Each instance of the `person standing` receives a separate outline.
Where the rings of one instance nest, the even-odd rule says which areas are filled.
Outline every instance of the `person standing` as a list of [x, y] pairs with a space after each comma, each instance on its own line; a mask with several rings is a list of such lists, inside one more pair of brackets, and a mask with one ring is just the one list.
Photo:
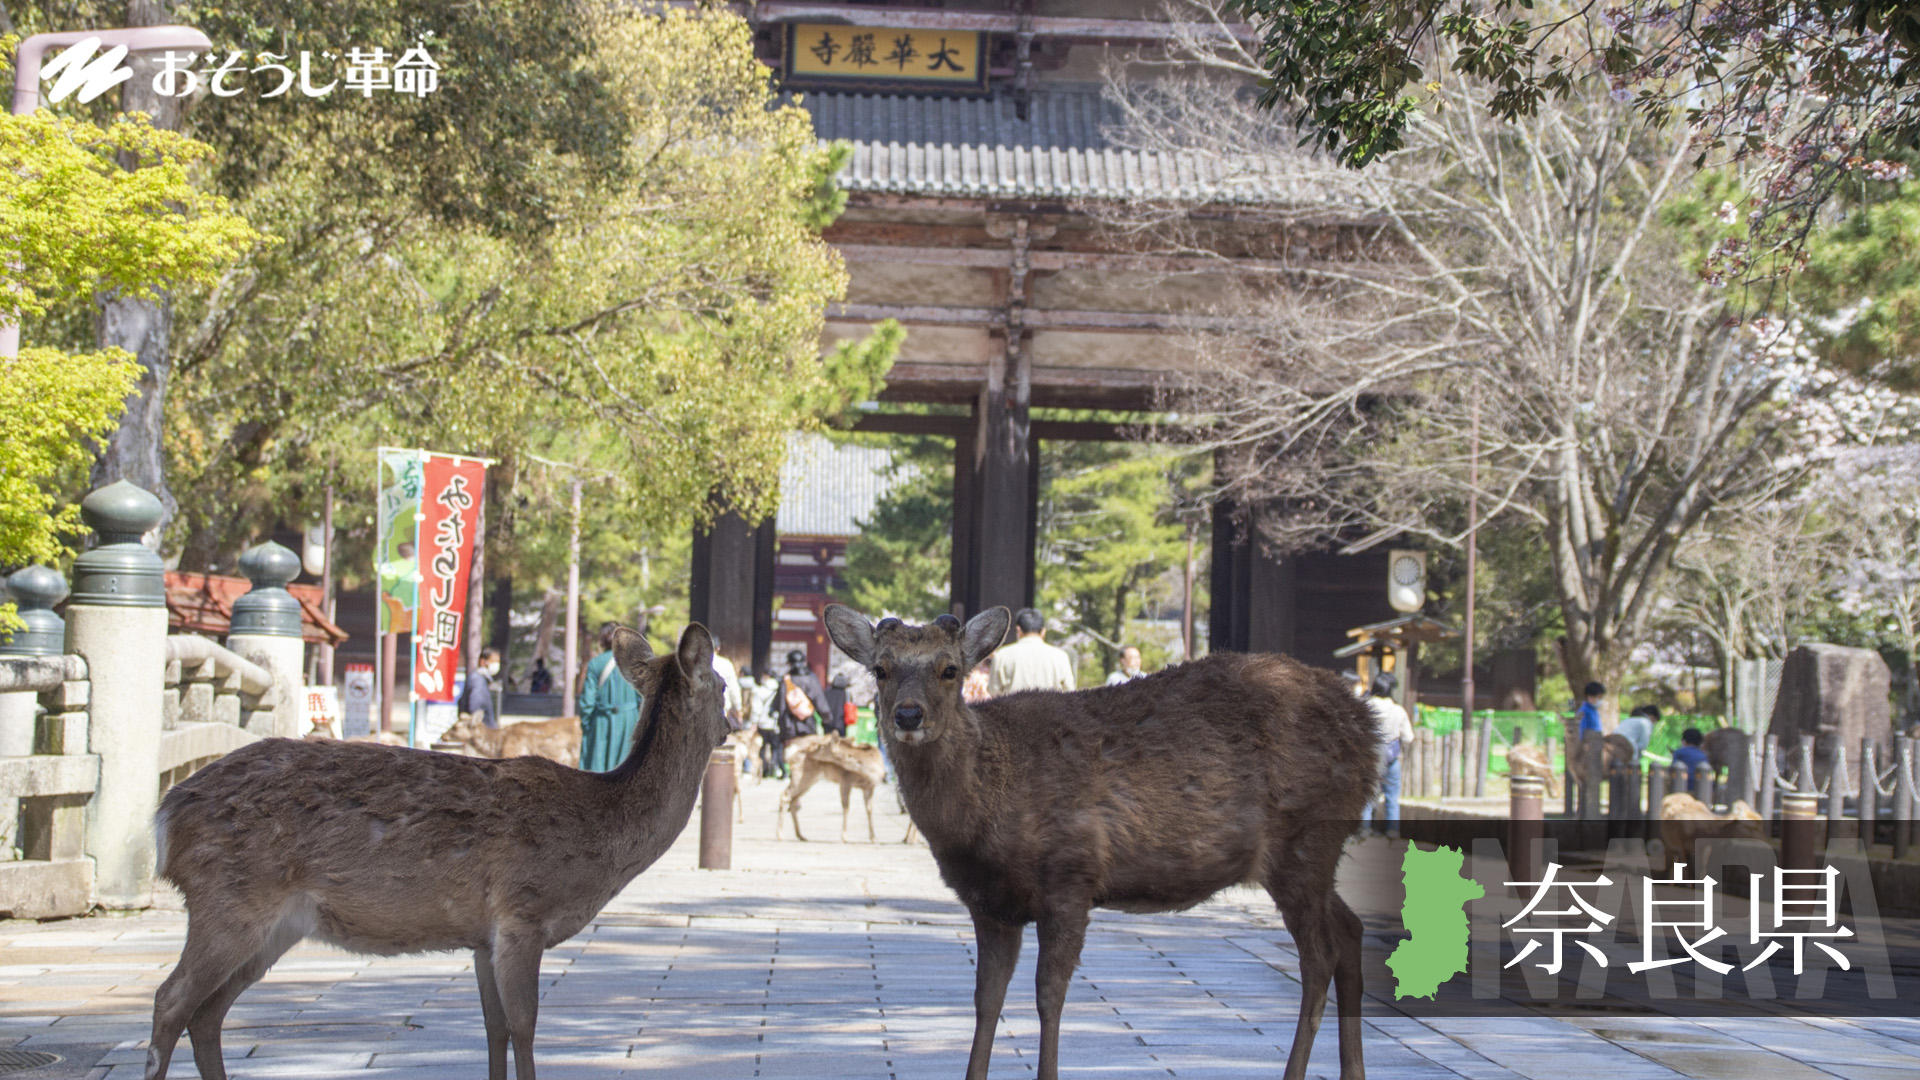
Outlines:
[[[789, 740], [818, 732], [821, 719], [827, 708], [825, 692], [817, 676], [807, 667], [805, 652], [795, 649], [787, 653], [788, 670], [781, 680], [776, 702], [782, 744]], [[788, 777], [788, 770], [783, 753], [777, 757], [782, 778]]]
[[1387, 836], [1396, 840], [1399, 836], [1400, 804], [1402, 773], [1401, 759], [1404, 746], [1415, 737], [1408, 713], [1394, 698], [1398, 679], [1390, 672], [1380, 672], [1373, 677], [1367, 702], [1379, 726], [1380, 768], [1381, 789], [1385, 802], [1384, 816]]
[[761, 737], [760, 754], [760, 777], [778, 776], [783, 758], [783, 741], [780, 734], [777, 704], [780, 683], [772, 677], [771, 672], [762, 672], [756, 680], [748, 671], [749, 678], [744, 687], [749, 697], [749, 709], [752, 719]]
[[602, 652], [586, 665], [578, 700], [578, 714], [582, 724], [581, 770], [608, 772], [624, 761], [631, 748], [641, 709], [641, 698], [637, 690], [619, 672], [612, 649], [616, 622], [602, 624], [598, 639]]
[[494, 680], [500, 672], [500, 654], [494, 647], [484, 647], [478, 655], [478, 669], [469, 673], [456, 705], [458, 713], [476, 716], [488, 728], [499, 728], [498, 712], [494, 692]]
[[528, 691], [534, 694], [547, 694], [552, 692], [553, 679], [544, 658], [535, 658], [533, 669], [528, 678]]
[[1606, 691], [1605, 685], [1595, 681], [1587, 683], [1584, 689], [1585, 701], [1577, 708], [1578, 726], [1578, 737], [1582, 740], [1586, 739], [1591, 732], [1594, 737], [1602, 736], [1601, 707]]
[[[1699, 796], [1698, 777], [1703, 771], [1711, 778], [1714, 772], [1708, 755], [1704, 748], [1704, 735], [1699, 729], [1690, 727], [1682, 731], [1682, 745], [1672, 752], [1672, 765], [1685, 767], [1687, 771], [1686, 785], [1689, 792]], [[1711, 783], [1706, 790], [1711, 791]]]
[[826, 707], [821, 719], [823, 731], [827, 734], [845, 736], [847, 729], [847, 712], [849, 680], [845, 672], [835, 674], [825, 690]]
[[1650, 744], [1653, 731], [1661, 715], [1656, 705], [1643, 705], [1635, 708], [1629, 716], [1621, 720], [1614, 732], [1628, 739], [1634, 746], [1636, 756], [1645, 752]]
[[1025, 690], [1073, 691], [1075, 687], [1072, 663], [1065, 651], [1044, 641], [1045, 620], [1037, 609], [1023, 608], [1016, 615], [1013, 622], [1018, 636], [1013, 643], [1003, 646], [993, 655], [989, 677], [989, 694], [994, 697]]
[[744, 699], [738, 673], [731, 661], [721, 654], [719, 638], [713, 637], [714, 649], [712, 667], [722, 686], [722, 710], [730, 731], [741, 731], [746, 725], [744, 719]]
[[1126, 646], [1121, 650], [1119, 667], [1106, 678], [1106, 685], [1111, 686], [1120, 684], [1145, 677], [1145, 673], [1142, 668], [1142, 658], [1139, 649], [1133, 646]]

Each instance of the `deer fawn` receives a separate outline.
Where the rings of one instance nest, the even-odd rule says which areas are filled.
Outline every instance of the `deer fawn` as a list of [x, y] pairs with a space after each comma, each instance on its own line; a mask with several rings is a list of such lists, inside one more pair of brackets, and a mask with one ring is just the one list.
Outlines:
[[157, 991], [146, 1080], [162, 1080], [183, 1027], [189, 1032], [202, 1080], [225, 1080], [219, 1033], [228, 1008], [290, 947], [310, 934], [345, 949], [376, 954], [472, 949], [487, 1035], [490, 1080], [505, 1080], [509, 1043], [519, 1080], [535, 1078], [532, 1050], [543, 952], [583, 928], [615, 894], [663, 853], [688, 822], [709, 756], [726, 734], [710, 636], [699, 624], [688, 626], [673, 656], [654, 659], [643, 635], [621, 627], [612, 646], [621, 672], [644, 695], [648, 715], [629, 757], [611, 773], [581, 772], [539, 757], [493, 760], [368, 744], [265, 740], [236, 751], [169, 790], [156, 817], [160, 874], [181, 888], [190, 919], [181, 961]]
[[876, 787], [885, 777], [885, 767], [878, 748], [858, 743], [843, 736], [828, 734], [803, 736], [788, 741], [783, 748], [792, 775], [789, 786], [782, 792], [776, 818], [776, 839], [782, 839], [785, 819], [790, 813], [797, 840], [805, 841], [798, 814], [800, 799], [815, 783], [823, 780], [838, 783], [843, 813], [841, 842], [847, 842], [852, 788], [858, 787], [863, 791], [870, 842], [877, 840], [873, 819], [871, 802]]
[[579, 716], [569, 716], [537, 721], [524, 721], [499, 728], [487, 728], [482, 721], [468, 715], [458, 720], [443, 736], [446, 741], [465, 744], [481, 757], [496, 759], [530, 756], [544, 757], [571, 767], [578, 767], [582, 740], [582, 726]]
[[832, 640], [878, 679], [877, 714], [910, 816], [928, 841], [944, 879], [971, 912], [977, 939], [976, 1025], [966, 1077], [985, 1080], [996, 1027], [1027, 923], [1038, 923], [1037, 1005], [1041, 1023], [1039, 1080], [1057, 1080], [1060, 1015], [1094, 906], [1141, 913], [1185, 909], [1234, 884], [1260, 884], [1272, 895], [1299, 947], [1303, 999], [1285, 1077], [1303, 1078], [1331, 980], [1337, 987], [1341, 1076], [1361, 1080], [1361, 922], [1333, 890], [1337, 862], [1376, 785], [1378, 734], [1373, 714], [1335, 676], [1278, 656], [1219, 654], [1122, 685], [1075, 692], [1024, 692], [970, 706], [961, 698], [963, 676], [1000, 644], [1011, 620], [1005, 608], [990, 609], [964, 625], [950, 615], [920, 627], [889, 618], [877, 626], [845, 606], [830, 605], [824, 614]]

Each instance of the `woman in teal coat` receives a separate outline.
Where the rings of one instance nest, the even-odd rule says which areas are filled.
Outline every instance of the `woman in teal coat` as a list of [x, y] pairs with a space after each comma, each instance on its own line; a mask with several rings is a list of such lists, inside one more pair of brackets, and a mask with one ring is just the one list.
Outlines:
[[582, 727], [580, 769], [592, 771], [610, 771], [624, 761], [631, 748], [641, 709], [641, 696], [619, 672], [611, 648], [616, 623], [607, 622], [600, 629], [599, 642], [602, 652], [587, 664], [577, 704]]

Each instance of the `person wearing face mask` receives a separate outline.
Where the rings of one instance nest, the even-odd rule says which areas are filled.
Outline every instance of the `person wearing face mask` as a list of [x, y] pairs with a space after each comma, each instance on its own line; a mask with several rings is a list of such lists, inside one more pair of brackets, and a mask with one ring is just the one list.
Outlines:
[[478, 671], [470, 672], [456, 707], [461, 714], [471, 714], [480, 718], [487, 728], [499, 727], [497, 708], [494, 698], [493, 688], [500, 669], [500, 656], [496, 649], [488, 647], [482, 649], [479, 655]]

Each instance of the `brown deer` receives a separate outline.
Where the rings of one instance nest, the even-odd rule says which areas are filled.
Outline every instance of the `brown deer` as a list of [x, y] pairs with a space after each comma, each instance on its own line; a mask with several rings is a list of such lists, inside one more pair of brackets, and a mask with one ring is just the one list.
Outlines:
[[235, 751], [169, 790], [156, 817], [160, 874], [183, 892], [190, 921], [181, 960], [158, 990], [145, 1077], [162, 1080], [183, 1027], [189, 1032], [202, 1080], [225, 1080], [219, 1033], [228, 1009], [287, 949], [310, 934], [348, 950], [377, 954], [472, 949], [486, 1029], [491, 1080], [505, 1080], [507, 1048], [512, 1045], [517, 1080], [534, 1080], [533, 1044], [542, 953], [585, 926], [614, 895], [665, 851], [689, 820], [711, 751], [725, 735], [720, 682], [711, 669], [711, 637], [699, 624], [688, 626], [673, 656], [654, 659], [643, 635], [617, 629], [612, 647], [621, 672], [643, 694], [647, 713], [628, 759], [610, 773], [581, 772], [535, 756], [495, 760], [368, 744], [267, 739]]
[[[1632, 741], [1619, 734], [1608, 734], [1601, 738], [1601, 757], [1599, 774], [1596, 782], [1603, 782], [1614, 770], [1627, 768], [1634, 764], [1640, 756]], [[1574, 782], [1583, 786], [1589, 782], [1589, 743], [1582, 738], [1573, 742], [1568, 749], [1569, 759], [1569, 770]]]
[[578, 716], [569, 716], [537, 721], [526, 721], [490, 728], [469, 714], [461, 717], [443, 736], [445, 741], [463, 743], [481, 757], [499, 759], [527, 756], [543, 757], [571, 767], [578, 767], [582, 737], [582, 725]]
[[1768, 835], [1766, 822], [1743, 800], [1736, 799], [1725, 813], [1717, 813], [1708, 805], [1689, 793], [1675, 792], [1664, 797], [1659, 809], [1661, 839], [1668, 863], [1678, 862], [1690, 864], [1694, 862], [1696, 842], [1700, 839], [1738, 838], [1765, 841]]
[[886, 774], [879, 748], [861, 744], [843, 736], [828, 734], [804, 736], [788, 741], [784, 748], [791, 780], [781, 795], [776, 820], [776, 839], [782, 838], [785, 819], [790, 813], [797, 839], [805, 841], [798, 814], [800, 798], [816, 783], [825, 780], [838, 783], [843, 813], [840, 841], [846, 843], [852, 790], [857, 786], [863, 793], [871, 843], [877, 840], [873, 819], [872, 802], [874, 791]]
[[1336, 865], [1376, 785], [1378, 734], [1373, 715], [1336, 674], [1272, 655], [1218, 654], [1124, 684], [1070, 693], [1033, 690], [968, 706], [961, 697], [962, 677], [1000, 644], [1011, 620], [1006, 608], [989, 609], [965, 625], [948, 615], [920, 627], [889, 618], [876, 626], [849, 608], [830, 604], [824, 613], [832, 640], [878, 679], [876, 711], [908, 811], [931, 848], [944, 879], [969, 909], [977, 935], [976, 1024], [966, 1078], [985, 1080], [995, 1030], [1027, 923], [1038, 923], [1037, 1003], [1041, 1026], [1038, 1080], [1057, 1080], [1060, 1016], [1093, 906], [1148, 913], [1190, 908], [1232, 884], [1259, 884], [1273, 897], [1298, 945], [1303, 999], [1285, 1077], [1302, 1079], [1332, 981], [1337, 986], [1341, 1076], [1361, 1080], [1362, 923], [1333, 890]]
[[1537, 743], [1526, 741], [1510, 746], [1506, 756], [1509, 777], [1533, 776], [1543, 780], [1546, 794], [1551, 797], [1559, 797], [1558, 775], [1552, 766], [1550, 749]]

